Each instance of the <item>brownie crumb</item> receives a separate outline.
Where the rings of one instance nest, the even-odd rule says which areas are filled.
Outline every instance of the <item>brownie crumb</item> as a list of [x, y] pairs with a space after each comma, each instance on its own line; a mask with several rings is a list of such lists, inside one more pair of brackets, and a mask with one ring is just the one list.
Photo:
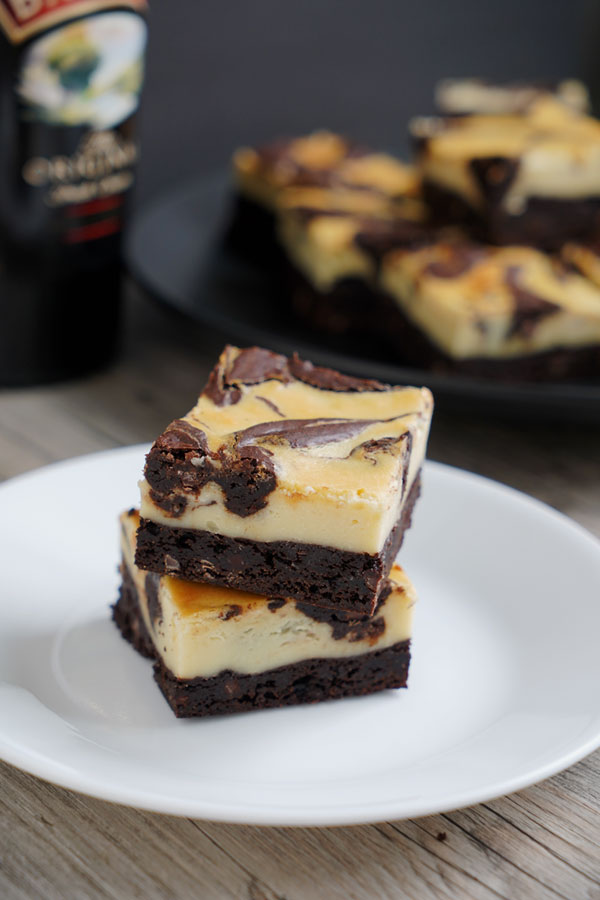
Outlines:
[[283, 598], [275, 598], [270, 600], [268, 604], [268, 609], [273, 612], [285, 605], [287, 601]]
[[225, 622], [234, 617], [241, 615], [242, 611], [242, 606], [235, 604], [229, 606], [226, 612], [220, 614], [220, 616]]

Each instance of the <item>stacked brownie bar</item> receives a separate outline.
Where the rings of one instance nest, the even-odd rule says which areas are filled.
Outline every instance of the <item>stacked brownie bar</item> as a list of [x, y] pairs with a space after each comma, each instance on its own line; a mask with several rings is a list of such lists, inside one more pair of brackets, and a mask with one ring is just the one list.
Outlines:
[[[437, 94], [450, 115], [417, 119], [410, 123], [416, 150], [415, 168], [396, 161], [405, 175], [386, 182], [382, 171], [395, 171], [390, 156], [382, 169], [379, 154], [353, 149], [343, 157], [324, 161], [317, 178], [300, 177], [290, 160], [296, 142], [317, 140], [317, 136], [278, 143], [276, 153], [266, 148], [254, 152], [255, 165], [236, 178], [238, 192], [260, 207], [257, 178], [279, 186], [269, 194], [269, 218], [288, 271], [286, 292], [294, 313], [321, 335], [346, 335], [356, 342], [370, 337], [369, 346], [401, 363], [442, 371], [511, 380], [549, 380], [600, 376], [600, 122], [585, 114], [588, 94], [580, 83], [564, 82], [551, 89], [529, 84], [497, 86], [471, 81], [444, 83]], [[350, 162], [368, 161], [371, 178], [351, 186], [340, 174], [350, 152], [360, 154]], [[290, 172], [290, 181], [277, 180], [275, 171]]]
[[155, 658], [155, 678], [177, 716], [195, 716], [317, 701], [407, 685], [414, 588], [395, 560], [417, 498], [432, 409], [431, 394], [425, 389], [395, 387], [355, 378], [265, 350], [226, 347], [195, 407], [184, 418], [173, 421], [153, 444], [146, 461], [140, 508], [122, 516], [122, 588], [113, 615], [124, 636], [143, 654]]

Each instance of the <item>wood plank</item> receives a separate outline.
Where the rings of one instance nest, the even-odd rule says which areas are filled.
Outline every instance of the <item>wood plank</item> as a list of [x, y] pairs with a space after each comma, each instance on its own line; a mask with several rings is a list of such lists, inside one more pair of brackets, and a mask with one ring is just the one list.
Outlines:
[[478, 863], [478, 867], [491, 860], [502, 868], [503, 876], [513, 879], [515, 887], [512, 896], [521, 896], [520, 884], [526, 884], [531, 896], [557, 896], [567, 900], [575, 900], [588, 897], [595, 884], [594, 879], [581, 872], [550, 851], [526, 830], [515, 827], [514, 822], [508, 821], [490, 807], [477, 806], [466, 810], [458, 811], [444, 817], [451, 824], [454, 833], [461, 832], [476, 856], [484, 857]]
[[0, 424], [0, 481], [20, 474], [24, 472], [46, 464], [52, 461], [52, 456], [42, 447], [29, 441], [27, 437]]
[[65, 410], [61, 394], [54, 390], [24, 392], [18, 397], [14, 395], [4, 396], [0, 401], [0, 433], [11, 435], [13, 439], [21, 441], [24, 446], [29, 446], [48, 460], [56, 460], [109, 448], [115, 445], [114, 439], [99, 427], [84, 422], [82, 418], [74, 415], [71, 410]]
[[2, 851], [0, 882], [3, 900], [21, 899], [60, 900], [77, 897], [93, 900], [104, 898], [144, 898], [156, 900], [201, 896], [207, 900], [246, 897], [263, 886], [267, 897], [269, 889], [258, 875], [250, 876], [189, 820], [152, 814], [95, 800], [55, 787], [0, 764], [0, 844]]
[[558, 777], [519, 793], [493, 802], [488, 806], [519, 834], [532, 839], [539, 847], [528, 846], [532, 859], [540, 855], [540, 848], [544, 848], [569, 867], [584, 874], [595, 885], [600, 884], [600, 810], [576, 801], [572, 794], [562, 787]]
[[460, 896], [462, 900], [497, 900], [498, 895], [465, 871], [432, 856], [421, 846], [386, 826], [359, 826], [350, 828], [296, 829], [262, 829], [239, 826], [198, 823], [198, 827], [212, 838], [248, 870], [260, 872], [277, 893], [289, 900], [299, 900], [309, 897], [319, 900], [364, 900], [368, 898], [418, 898], [422, 900], [449, 900]]

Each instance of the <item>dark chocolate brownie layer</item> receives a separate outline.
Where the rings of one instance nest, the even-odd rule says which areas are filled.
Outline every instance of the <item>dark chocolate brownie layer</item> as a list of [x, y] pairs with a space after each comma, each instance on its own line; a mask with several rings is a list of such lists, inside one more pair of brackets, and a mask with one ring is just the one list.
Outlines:
[[186, 580], [206, 582], [277, 597], [293, 598], [317, 606], [343, 609], [361, 615], [371, 615], [376, 607], [378, 595], [400, 548], [405, 530], [410, 526], [412, 510], [420, 491], [420, 477], [416, 477], [404, 504], [402, 514], [389, 536], [380, 554], [374, 555], [286, 541], [262, 542], [231, 538], [205, 531], [198, 531], [164, 526], [142, 518], [137, 538], [136, 564], [141, 568], [161, 574], [171, 574]]
[[406, 687], [410, 657], [410, 641], [403, 641], [386, 649], [342, 659], [313, 659], [265, 671], [259, 674], [248, 675], [225, 671], [214, 677], [185, 680], [176, 679], [159, 661], [155, 666], [154, 674], [159, 687], [177, 717], [193, 717], [215, 715], [319, 702], [330, 699], [364, 695], [390, 688]]
[[391, 297], [372, 287], [365, 281], [355, 277], [345, 278], [337, 282], [331, 290], [323, 293], [317, 289], [293, 266], [289, 264], [287, 273], [292, 307], [294, 314], [318, 333], [351, 337], [361, 342], [357, 352], [364, 349], [365, 336], [376, 339], [380, 355], [382, 338], [387, 346], [389, 342], [389, 327], [394, 328], [398, 308]]
[[119, 591], [119, 598], [112, 608], [112, 616], [122, 635], [141, 655], [154, 659], [156, 655], [153, 643], [140, 611], [137, 590], [126, 564], [122, 564], [120, 568], [122, 582]]
[[365, 282], [358, 279], [347, 279], [339, 283], [329, 292], [320, 294], [296, 269], [294, 273], [293, 301], [295, 313], [319, 332], [352, 336], [367, 333], [378, 336], [389, 357], [397, 363], [413, 366], [437, 372], [513, 382], [524, 381], [557, 381], [596, 378], [600, 377], [600, 349], [599, 345], [577, 348], [558, 348], [524, 357], [453, 359], [447, 356], [429, 340], [425, 334], [410, 322], [392, 298], [372, 288]]
[[490, 207], [485, 217], [479, 217], [475, 210], [454, 192], [425, 180], [423, 184], [423, 196], [432, 213], [432, 225], [453, 225], [460, 224], [469, 229], [474, 237], [497, 245], [528, 244], [541, 249], [556, 250], [566, 241], [597, 234], [600, 229], [600, 198], [591, 198], [568, 200], [547, 199], [542, 197], [530, 197], [523, 212], [518, 215], [510, 215], [500, 206], [501, 198], [494, 204], [489, 197]]

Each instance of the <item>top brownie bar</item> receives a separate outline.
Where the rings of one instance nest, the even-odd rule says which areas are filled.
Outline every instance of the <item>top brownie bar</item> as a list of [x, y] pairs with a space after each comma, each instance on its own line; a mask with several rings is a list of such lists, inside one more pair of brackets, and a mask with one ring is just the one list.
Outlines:
[[546, 249], [555, 249], [566, 240], [595, 233], [600, 226], [600, 121], [569, 111], [561, 103], [548, 99], [537, 102], [526, 115], [482, 115], [414, 120], [412, 130], [417, 142], [424, 197], [437, 224], [465, 223], [478, 238], [498, 244], [531, 244]]
[[207, 581], [278, 597], [286, 596], [369, 616], [392, 565], [416, 499], [432, 411], [432, 397], [427, 389], [387, 386], [376, 381], [353, 378], [293, 357], [289, 358], [256, 347], [245, 350], [227, 346], [195, 407], [183, 419], [175, 420], [155, 442], [147, 458], [141, 498], [141, 521], [136, 560], [139, 567], [198, 581]]

